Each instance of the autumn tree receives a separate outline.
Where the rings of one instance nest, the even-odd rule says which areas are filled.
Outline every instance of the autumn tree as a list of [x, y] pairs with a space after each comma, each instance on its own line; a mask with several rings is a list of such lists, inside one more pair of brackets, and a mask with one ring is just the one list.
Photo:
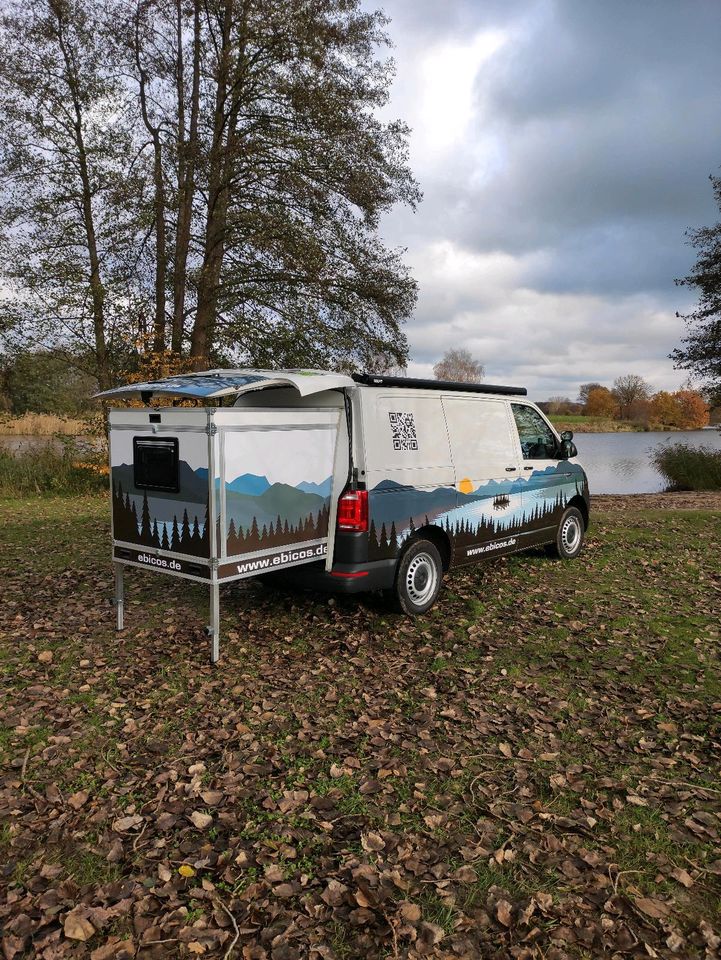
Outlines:
[[378, 237], [379, 219], [397, 203], [415, 206], [421, 196], [407, 164], [407, 126], [381, 120], [394, 69], [381, 53], [388, 44], [384, 14], [366, 10], [359, 0], [45, 0], [8, 0], [0, 25], [2, 224], [2, 252], [10, 295], [3, 300], [4, 327], [47, 347], [92, 354], [92, 368], [103, 387], [145, 350], [192, 361], [194, 368], [225, 361], [263, 366], [370, 366], [374, 357], [403, 366], [408, 350], [402, 326], [415, 304], [416, 286], [397, 251], [385, 247]]
[[[681, 345], [670, 354], [676, 367], [687, 370], [705, 382], [715, 401], [721, 402], [721, 220], [714, 225], [690, 231], [688, 235], [691, 244], [697, 252], [696, 262], [688, 275], [676, 281], [680, 285], [693, 289], [698, 294], [698, 303], [695, 309], [683, 317], [687, 324], [688, 332]], [[710, 177], [716, 203], [721, 212], [721, 176]]]
[[618, 404], [611, 391], [607, 388], [600, 385], [591, 385], [587, 393], [584, 409], [584, 414], [589, 416], [608, 417], [614, 417], [618, 409]]
[[460, 348], [447, 350], [441, 359], [433, 367], [435, 378], [439, 380], [470, 382], [482, 382], [485, 373], [483, 364], [472, 356], [469, 350]]
[[650, 388], [646, 381], [640, 375], [630, 374], [614, 379], [613, 394], [617, 401], [621, 419], [628, 419], [631, 414], [633, 405], [639, 401], [646, 400], [650, 394]]
[[653, 422], [660, 425], [675, 426], [681, 426], [682, 414], [680, 406], [675, 396], [667, 391], [659, 391], [651, 397], [650, 404], [650, 415]]
[[584, 406], [587, 404], [590, 391], [598, 388], [602, 388], [602, 384], [595, 382], [580, 384], [578, 398], [578, 403]]
[[706, 426], [709, 422], [709, 407], [700, 392], [692, 389], [683, 389], [675, 392], [674, 397], [681, 411], [681, 419], [680, 426], [684, 429], [694, 430]]
[[[311, 5], [301, 0], [196, 0], [189, 6], [176, 0], [118, 5], [118, 28], [136, 85], [138, 105], [152, 157], [155, 250], [175, 251], [165, 269], [158, 258], [155, 285], [160, 290], [163, 271], [172, 278], [172, 344], [187, 349], [196, 368], [206, 367], [212, 354], [236, 355], [240, 361], [265, 366], [368, 364], [378, 352], [403, 365], [408, 347], [401, 326], [415, 304], [416, 288], [397, 251], [385, 249], [376, 232], [382, 215], [398, 202], [415, 206], [420, 196], [407, 165], [407, 128], [401, 122], [381, 123], [377, 112], [387, 101], [392, 67], [377, 56], [387, 41], [384, 15], [365, 11], [357, 0], [325, 0]], [[156, 300], [156, 344], [160, 345], [160, 311]]]

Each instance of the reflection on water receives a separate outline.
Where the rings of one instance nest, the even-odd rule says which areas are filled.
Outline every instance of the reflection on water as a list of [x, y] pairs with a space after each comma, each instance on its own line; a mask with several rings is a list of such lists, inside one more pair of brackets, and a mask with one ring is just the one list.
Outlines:
[[575, 434], [574, 441], [577, 445], [579, 460], [587, 472], [591, 493], [602, 494], [648, 493], [662, 491], [665, 487], [665, 481], [652, 464], [649, 455], [662, 444], [683, 442], [691, 446], [704, 446], [721, 451], [721, 430], [709, 430], [685, 431], [672, 432]]

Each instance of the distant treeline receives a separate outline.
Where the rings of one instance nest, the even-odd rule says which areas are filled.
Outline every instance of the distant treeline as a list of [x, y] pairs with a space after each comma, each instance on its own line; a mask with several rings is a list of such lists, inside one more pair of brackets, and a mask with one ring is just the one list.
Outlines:
[[702, 392], [691, 389], [683, 389], [673, 392], [661, 390], [654, 393], [651, 386], [640, 376], [632, 374], [616, 378], [611, 387], [595, 382], [582, 384], [576, 401], [556, 395], [538, 404], [547, 414], [557, 416], [582, 415], [634, 422], [644, 427], [663, 426], [681, 429], [697, 429], [709, 423], [710, 407]]

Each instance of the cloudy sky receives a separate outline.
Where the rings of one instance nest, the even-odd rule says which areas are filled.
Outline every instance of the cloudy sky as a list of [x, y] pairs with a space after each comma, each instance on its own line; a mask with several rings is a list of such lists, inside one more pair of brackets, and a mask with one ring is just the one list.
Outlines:
[[421, 287], [417, 311], [408, 328], [412, 360], [408, 373], [425, 376], [449, 344], [464, 346], [486, 364], [487, 381], [525, 383], [536, 400], [557, 394], [575, 397], [579, 383], [594, 380], [609, 383], [628, 371], [644, 375], [655, 388], [677, 388], [686, 377], [666, 358], [685, 328], [674, 313], [688, 309], [694, 297], [672, 281], [687, 272], [694, 258], [684, 236], [686, 228], [712, 223], [718, 218], [707, 176], [721, 167], [721, 3], [714, 0], [385, 0], [380, 4], [390, 16], [397, 75], [387, 116], [400, 116], [412, 126], [411, 165], [425, 195], [419, 211], [396, 210], [383, 224], [387, 242], [407, 247], [407, 262]]

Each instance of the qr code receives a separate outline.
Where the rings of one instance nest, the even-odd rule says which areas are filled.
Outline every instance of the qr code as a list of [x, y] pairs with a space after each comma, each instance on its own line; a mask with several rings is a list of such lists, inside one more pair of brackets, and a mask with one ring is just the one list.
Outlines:
[[393, 449], [399, 451], [405, 451], [418, 450], [418, 444], [413, 413], [388, 412], [392, 431]]

